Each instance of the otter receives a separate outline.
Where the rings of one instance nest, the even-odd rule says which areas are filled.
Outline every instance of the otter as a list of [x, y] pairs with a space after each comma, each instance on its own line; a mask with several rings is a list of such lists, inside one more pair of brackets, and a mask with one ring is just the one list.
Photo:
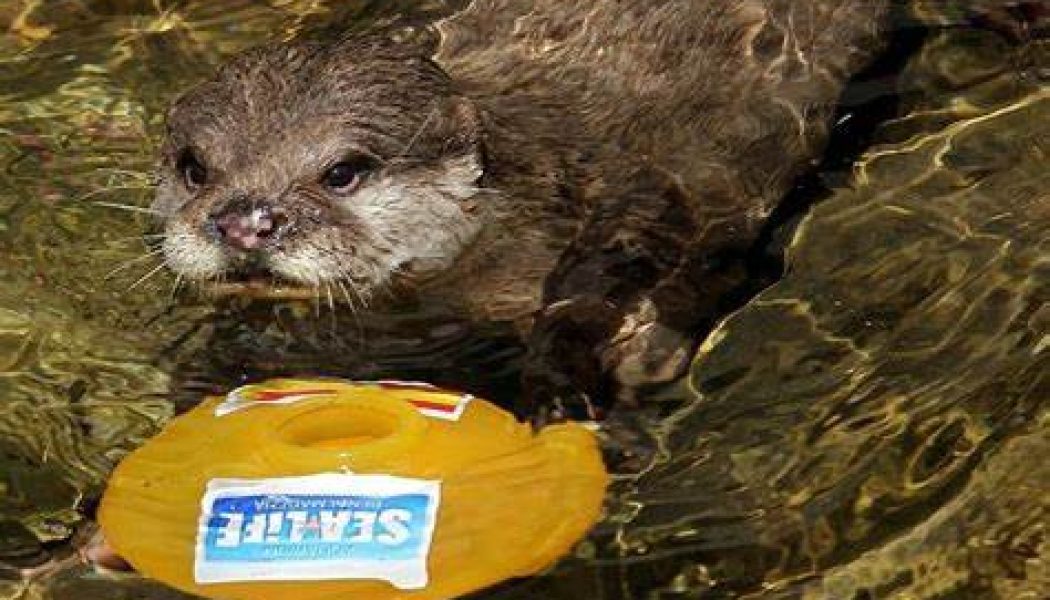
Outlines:
[[470, 319], [513, 322], [529, 349], [522, 368], [525, 393], [518, 412], [543, 419], [602, 419], [615, 401], [630, 404], [639, 388], [671, 381], [684, 371], [703, 332], [721, 315], [722, 301], [747, 277], [742, 258], [779, 200], [821, 152], [842, 86], [877, 52], [889, 0], [782, 0], [613, 2], [476, 0], [460, 12], [434, 25], [437, 47], [404, 41], [380, 31], [323, 42], [299, 39], [250, 49], [174, 102], [168, 114], [155, 201], [166, 263], [181, 277], [226, 293], [293, 287], [337, 293], [352, 310], [362, 310], [384, 292], [453, 301]]

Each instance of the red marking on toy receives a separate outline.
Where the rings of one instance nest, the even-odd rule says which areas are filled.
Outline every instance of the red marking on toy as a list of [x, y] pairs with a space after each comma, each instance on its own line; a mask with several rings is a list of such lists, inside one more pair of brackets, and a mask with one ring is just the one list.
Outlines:
[[409, 402], [414, 406], [420, 409], [424, 409], [450, 413], [454, 413], [459, 403], [458, 399], [455, 404], [449, 404], [417, 399], [409, 399]]

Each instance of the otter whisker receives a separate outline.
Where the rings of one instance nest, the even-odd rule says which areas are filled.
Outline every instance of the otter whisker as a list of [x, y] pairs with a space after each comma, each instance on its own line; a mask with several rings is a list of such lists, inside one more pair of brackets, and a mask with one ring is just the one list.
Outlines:
[[184, 279], [182, 274], [177, 274], [169, 296], [169, 304], [174, 304], [178, 293], [183, 283]]
[[98, 196], [114, 192], [129, 191], [140, 191], [149, 189], [148, 186], [111, 185], [106, 185], [106, 186], [93, 190], [75, 198], [75, 202], [83, 202], [95, 197]]
[[330, 284], [328, 281], [323, 282], [323, 287], [326, 295], [327, 301], [328, 306], [333, 315], [335, 310], [333, 297]]
[[101, 191], [118, 190], [148, 190], [153, 188], [157, 183], [147, 175], [123, 170], [113, 169], [106, 176], [105, 183], [101, 189], [90, 193], [94, 194]]
[[[333, 335], [337, 321], [335, 309], [336, 302], [331, 287], [337, 286], [345, 299], [359, 334], [359, 339], [364, 340], [364, 328], [359, 317], [359, 306], [367, 308], [369, 300], [361, 293], [353, 282], [352, 274], [344, 267], [337, 267], [337, 272], [335, 276], [318, 280], [315, 290], [315, 312], [320, 316], [320, 297], [319, 285], [324, 286], [328, 304], [333, 320]], [[305, 246], [323, 256], [336, 262], [341, 258], [333, 249], [306, 240]], [[358, 297], [356, 303], [352, 295]]]
[[109, 279], [118, 273], [136, 264], [140, 263], [156, 256], [164, 252], [163, 248], [158, 248], [131, 259], [119, 265], [104, 275], [103, 279], [108, 280]]
[[[332, 260], [334, 269], [336, 270], [336, 275], [330, 278], [334, 280], [344, 279], [350, 282], [353, 280], [353, 274], [344, 266], [337, 264], [345, 258], [340, 256], [335, 250], [309, 241], [304, 241], [304, 245], [308, 248], [317, 252], [323, 256]], [[361, 302], [366, 308], [368, 302]]]
[[148, 214], [156, 216], [162, 216], [162, 213], [153, 209], [137, 206], [104, 201], [93, 201], [92, 204], [100, 206], [133, 212]]
[[146, 179], [150, 177], [150, 172], [138, 171], [116, 167], [96, 167], [94, 171], [108, 173], [115, 175], [125, 175], [131, 178]]
[[331, 286], [329, 282], [325, 282], [324, 286], [330, 313], [330, 325], [332, 338], [335, 338], [337, 329], [337, 315]]
[[363, 308], [367, 310], [370, 306], [368, 297], [356, 286], [354, 284], [348, 273], [343, 273], [342, 276], [343, 278], [338, 281], [344, 281], [348, 284], [350, 289], [357, 298]]
[[124, 292], [130, 292], [166, 267], [166, 265], [162, 262], [137, 280], [130, 286]]
[[355, 307], [347, 289], [342, 280], [336, 279], [334, 282], [336, 286], [341, 292], [351, 312], [355, 312]]
[[142, 234], [106, 240], [111, 243], [116, 243], [120, 244], [135, 241], [157, 240], [166, 237], [167, 234], [161, 233], [155, 234]]
[[333, 281], [341, 291], [346, 300], [350, 315], [355, 325], [357, 332], [358, 348], [363, 348], [366, 335], [363, 325], [359, 316], [359, 312], [352, 299], [343, 280], [337, 279]]

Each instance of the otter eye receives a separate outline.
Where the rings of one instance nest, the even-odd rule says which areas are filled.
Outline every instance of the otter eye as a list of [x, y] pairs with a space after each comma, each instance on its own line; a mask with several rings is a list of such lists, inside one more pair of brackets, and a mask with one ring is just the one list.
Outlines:
[[207, 170], [191, 149], [187, 149], [180, 153], [176, 164], [177, 170], [182, 176], [187, 187], [191, 189], [204, 185], [207, 180]]
[[371, 159], [364, 157], [342, 160], [328, 169], [322, 177], [322, 184], [334, 192], [344, 194], [356, 189], [373, 165]]

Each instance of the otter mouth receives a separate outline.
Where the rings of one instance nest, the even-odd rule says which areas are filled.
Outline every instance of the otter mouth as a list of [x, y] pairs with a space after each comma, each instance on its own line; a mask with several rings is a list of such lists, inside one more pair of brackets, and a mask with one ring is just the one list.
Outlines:
[[289, 283], [260, 282], [252, 281], [229, 281], [220, 283], [211, 283], [206, 286], [209, 294], [219, 297], [230, 296], [239, 296], [260, 299], [285, 300], [285, 299], [306, 300], [317, 298], [319, 293], [317, 288], [308, 287]]
[[235, 272], [232, 276], [221, 281], [209, 282], [205, 287], [208, 293], [216, 297], [237, 296], [261, 299], [271, 299], [275, 300], [290, 299], [316, 299], [320, 293], [318, 288], [287, 280], [268, 270], [258, 270]]

